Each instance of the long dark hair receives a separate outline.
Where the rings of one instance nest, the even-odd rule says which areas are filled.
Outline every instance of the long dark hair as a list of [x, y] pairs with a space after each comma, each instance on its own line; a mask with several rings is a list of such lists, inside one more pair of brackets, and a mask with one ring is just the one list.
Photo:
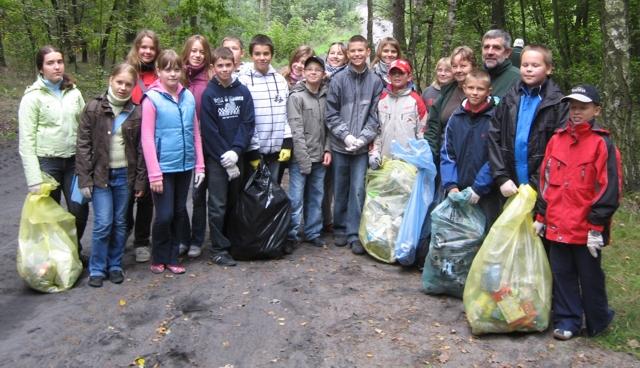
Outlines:
[[[44, 63], [44, 59], [47, 54], [55, 52], [60, 53], [64, 61], [64, 54], [57, 47], [50, 45], [45, 45], [38, 50], [35, 60], [38, 73], [42, 70]], [[69, 75], [63, 72], [63, 78], [62, 83], [60, 89], [63, 90], [68, 89], [73, 87], [76, 81]]]

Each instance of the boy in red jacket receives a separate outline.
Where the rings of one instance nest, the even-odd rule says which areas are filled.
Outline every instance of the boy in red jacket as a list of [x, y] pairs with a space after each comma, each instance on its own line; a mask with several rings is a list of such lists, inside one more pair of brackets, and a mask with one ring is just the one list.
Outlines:
[[583, 84], [572, 89], [571, 94], [562, 99], [569, 102], [569, 120], [566, 126], [558, 130], [548, 143], [541, 167], [540, 188], [543, 203], [534, 223], [535, 232], [550, 241], [550, 261], [553, 274], [553, 302], [554, 338], [567, 341], [580, 331], [584, 314], [586, 322], [586, 331], [589, 336], [594, 336], [604, 331], [612, 321], [615, 312], [608, 307], [604, 275], [601, 265], [601, 248], [608, 243], [612, 216], [618, 207], [622, 191], [622, 175], [620, 154], [607, 132], [594, 121], [601, 111], [599, 93], [595, 87]]

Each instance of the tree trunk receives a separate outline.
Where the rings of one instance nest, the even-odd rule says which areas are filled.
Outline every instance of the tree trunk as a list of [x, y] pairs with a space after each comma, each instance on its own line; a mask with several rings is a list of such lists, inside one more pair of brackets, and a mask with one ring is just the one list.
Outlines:
[[403, 52], [407, 52], [406, 51], [405, 22], [405, 0], [393, 0], [392, 4], [393, 8], [393, 36], [399, 43]]
[[[26, 33], [30, 43], [31, 49], [29, 54], [33, 55], [37, 49], [37, 43], [31, 27], [31, 23], [29, 19], [28, 12], [30, 15], [31, 10], [25, 0], [22, 0], [22, 15], [24, 23]], [[33, 61], [30, 64], [35, 65]], [[31, 60], [35, 60], [32, 57]]]
[[621, 149], [624, 162], [623, 168], [625, 183], [628, 189], [638, 189], [638, 180], [640, 176], [640, 164], [637, 157], [638, 137], [638, 130], [634, 124], [629, 81], [630, 58], [629, 47], [628, 9], [625, 0], [608, 0], [602, 2], [601, 26], [603, 38], [604, 57], [603, 61], [604, 69], [602, 74], [603, 78], [602, 82], [604, 99], [603, 103], [604, 111], [604, 123], [611, 131], [619, 148]]
[[99, 58], [98, 62], [103, 68], [105, 65], [108, 48], [108, 43], [111, 31], [112, 31], [115, 15], [118, 8], [119, 0], [114, 0], [113, 6], [106, 26], [104, 32], [101, 37], [99, 52]]
[[137, 34], [137, 31], [135, 25], [135, 21], [136, 17], [139, 13], [140, 5], [140, 0], [128, 0], [126, 13], [127, 25], [129, 25], [125, 29], [125, 40], [126, 44], [131, 44], [134, 40]]
[[[374, 49], [373, 46], [373, 0], [367, 0], [367, 35], [366, 35], [369, 45], [369, 47], [372, 51]], [[373, 60], [374, 54], [374, 52], [371, 52], [370, 56], [370, 60]]]
[[561, 64], [564, 70], [568, 70], [571, 63], [570, 58], [569, 46], [566, 38], [566, 34], [563, 30], [563, 26], [562, 17], [560, 11], [559, 0], [552, 0], [552, 8], [554, 24], [553, 25], [553, 29], [554, 37], [557, 43], [557, 46], [560, 52], [561, 58]]
[[76, 64], [76, 59], [72, 44], [65, 14], [67, 10], [62, 8], [57, 0], [50, 0], [53, 7], [57, 24], [59, 29], [59, 37], [62, 44], [62, 48], [68, 59], [70, 64]]
[[521, 33], [522, 31], [521, 37], [525, 42], [526, 43], [527, 38], [526, 34], [525, 7], [524, 0], [519, 0], [521, 17]]
[[492, 11], [491, 20], [491, 28], [495, 29], [496, 28], [500, 29], [504, 29], [506, 24], [505, 17], [505, 7], [504, 0], [492, 0], [491, 2], [492, 6], [491, 11]]
[[0, 67], [7, 67], [7, 65], [4, 53], [4, 47], [3, 40], [4, 34], [2, 30], [0, 28]]
[[447, 21], [445, 32], [443, 39], [442, 55], [445, 56], [451, 53], [451, 48], [452, 38], [455, 30], [456, 22], [457, 0], [448, 0]]

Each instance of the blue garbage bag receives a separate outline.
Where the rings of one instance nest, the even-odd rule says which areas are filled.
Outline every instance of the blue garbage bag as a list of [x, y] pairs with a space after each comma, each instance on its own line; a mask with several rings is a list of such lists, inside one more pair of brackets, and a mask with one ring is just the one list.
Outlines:
[[429, 207], [433, 199], [434, 189], [434, 181], [436, 174], [436, 168], [433, 162], [432, 154], [427, 141], [423, 139], [414, 139], [409, 141], [406, 148], [396, 142], [392, 142], [391, 151], [393, 157], [398, 158], [412, 164], [417, 167], [418, 172], [411, 196], [404, 211], [404, 215], [395, 244], [395, 251], [396, 259], [400, 264], [408, 266], [414, 263], [417, 248], [419, 243], [421, 230]]
[[422, 278], [424, 291], [428, 294], [446, 294], [462, 299], [466, 279], [473, 260], [483, 241], [485, 232], [485, 216], [479, 206], [471, 204], [468, 201], [471, 196], [471, 188], [467, 188], [461, 192], [452, 193], [441, 203], [437, 206], [431, 214], [432, 228], [432, 234], [428, 254], [425, 260]]

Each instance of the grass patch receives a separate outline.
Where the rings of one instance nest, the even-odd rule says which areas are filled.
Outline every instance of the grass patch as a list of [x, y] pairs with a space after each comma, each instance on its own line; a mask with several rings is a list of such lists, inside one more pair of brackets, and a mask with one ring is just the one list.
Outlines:
[[640, 359], [640, 249], [638, 245], [640, 241], [640, 194], [628, 194], [614, 217], [612, 244], [603, 250], [603, 267], [606, 274], [606, 283], [610, 306], [617, 312], [611, 328], [609, 332], [594, 339], [596, 343], [608, 349], [630, 353]]

